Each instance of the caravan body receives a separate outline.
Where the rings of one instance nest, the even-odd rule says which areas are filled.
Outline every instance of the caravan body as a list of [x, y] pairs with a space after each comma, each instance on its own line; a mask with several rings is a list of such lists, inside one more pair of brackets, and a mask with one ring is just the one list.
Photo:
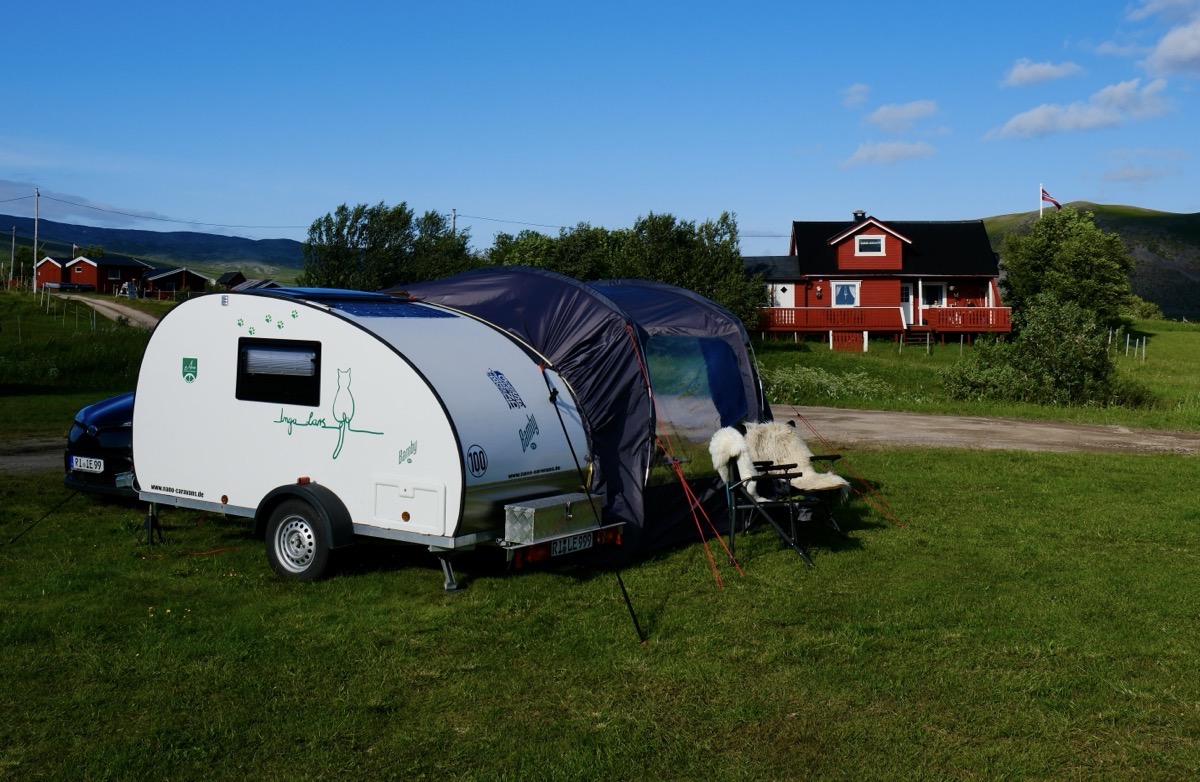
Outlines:
[[[206, 295], [181, 304], [161, 321], [148, 345], [139, 376], [133, 419], [133, 449], [142, 500], [253, 517], [257, 531], [267, 531], [268, 555], [272, 554], [271, 517], [282, 504], [300, 500], [313, 510], [315, 532], [299, 525], [301, 535], [324, 534], [323, 543], [336, 548], [358, 535], [425, 544], [438, 552], [482, 544], [525, 545], [534, 539], [505, 531], [505, 520], [528, 501], [567, 496], [565, 517], [578, 519], [541, 535], [548, 538], [598, 526], [594, 511], [602, 500], [582, 495], [589, 455], [586, 433], [570, 389], [512, 339], [488, 325], [444, 308], [384, 295], [313, 289], [284, 290]], [[289, 567], [285, 549], [283, 569], [299, 577], [311, 577], [301, 551]], [[311, 544], [293, 536], [299, 551]], [[288, 546], [284, 529], [277, 544]]]

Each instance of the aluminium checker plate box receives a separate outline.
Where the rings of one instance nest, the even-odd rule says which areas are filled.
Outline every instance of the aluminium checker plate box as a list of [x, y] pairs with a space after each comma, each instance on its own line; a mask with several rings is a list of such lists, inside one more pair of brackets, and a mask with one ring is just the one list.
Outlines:
[[605, 501], [602, 496], [579, 493], [570, 493], [505, 505], [505, 544], [523, 546], [575, 533], [596, 529], [601, 526], [600, 513]]

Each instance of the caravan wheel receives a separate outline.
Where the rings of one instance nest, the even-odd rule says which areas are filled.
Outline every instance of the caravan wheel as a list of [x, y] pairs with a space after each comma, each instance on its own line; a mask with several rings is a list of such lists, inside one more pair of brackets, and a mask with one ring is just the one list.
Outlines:
[[330, 551], [324, 528], [318, 515], [308, 503], [293, 499], [281, 503], [271, 515], [266, 528], [266, 540], [267, 556], [273, 570], [279, 575], [305, 581], [315, 580], [322, 575], [328, 562]]

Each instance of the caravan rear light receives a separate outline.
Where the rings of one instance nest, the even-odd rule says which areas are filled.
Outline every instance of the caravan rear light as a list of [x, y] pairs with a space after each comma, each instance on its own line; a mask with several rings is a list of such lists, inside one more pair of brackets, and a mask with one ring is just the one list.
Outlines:
[[595, 541], [596, 545], [617, 544], [621, 544], [621, 527], [617, 526], [603, 529], [596, 532], [596, 537]]
[[297, 479], [297, 484], [302, 485], [306, 485], [311, 483], [311, 479], [306, 476], [302, 476]]

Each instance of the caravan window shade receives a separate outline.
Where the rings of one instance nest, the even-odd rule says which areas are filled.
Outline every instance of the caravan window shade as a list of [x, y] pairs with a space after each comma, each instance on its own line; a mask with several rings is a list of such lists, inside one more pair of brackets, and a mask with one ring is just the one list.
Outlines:
[[236, 398], [240, 400], [315, 406], [320, 405], [321, 346], [320, 342], [241, 338], [238, 344]]

